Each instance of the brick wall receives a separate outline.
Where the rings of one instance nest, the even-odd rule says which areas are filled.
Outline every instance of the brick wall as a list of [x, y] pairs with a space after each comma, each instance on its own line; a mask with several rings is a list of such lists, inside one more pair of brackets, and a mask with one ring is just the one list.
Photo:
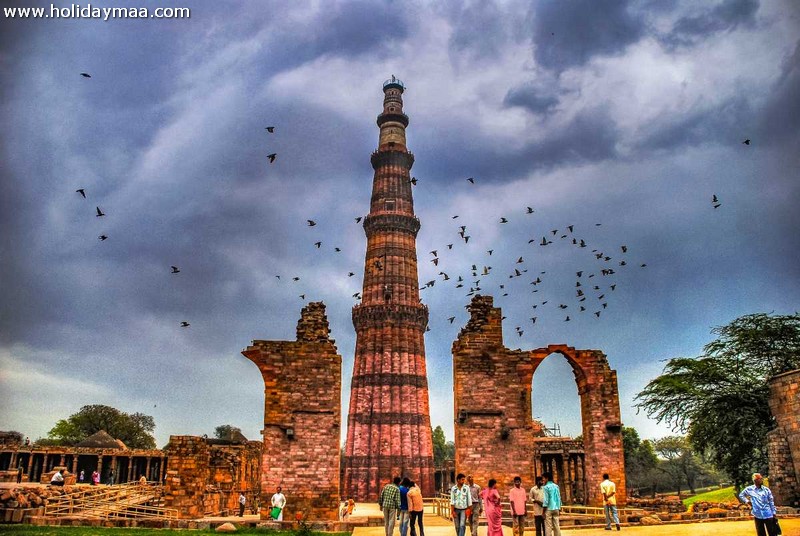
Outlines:
[[769, 405], [776, 422], [777, 427], [768, 434], [769, 473], [769, 483], [777, 504], [782, 505], [800, 506], [800, 370], [795, 370], [777, 376], [771, 379]]
[[268, 519], [271, 496], [279, 485], [287, 499], [284, 520], [292, 520], [298, 513], [313, 520], [336, 520], [338, 516], [339, 484], [341, 401], [341, 357], [329, 335], [330, 331], [323, 302], [314, 302], [303, 309], [297, 325], [297, 341], [272, 341], [256, 340], [241, 353], [258, 366], [265, 383], [264, 444], [261, 469], [261, 518]]
[[533, 460], [533, 453], [540, 448], [540, 428], [531, 417], [531, 390], [534, 370], [551, 353], [560, 353], [572, 366], [581, 399], [584, 457], [566, 455], [561, 458], [561, 474], [555, 479], [565, 491], [577, 487], [579, 478], [582, 486], [573, 495], [591, 505], [601, 506], [603, 500], [598, 487], [606, 471], [616, 483], [618, 504], [625, 505], [625, 485], [620, 416], [616, 372], [611, 370], [603, 353], [595, 350], [576, 350], [565, 345], [554, 345], [530, 351], [510, 350], [503, 345], [501, 309], [493, 307], [493, 299], [489, 296], [475, 296], [469, 307], [471, 317], [453, 345], [456, 463], [456, 472], [472, 473], [482, 486], [490, 478], [497, 479], [499, 488], [510, 487], [514, 476], [519, 475], [528, 486], [542, 469], [541, 459]]

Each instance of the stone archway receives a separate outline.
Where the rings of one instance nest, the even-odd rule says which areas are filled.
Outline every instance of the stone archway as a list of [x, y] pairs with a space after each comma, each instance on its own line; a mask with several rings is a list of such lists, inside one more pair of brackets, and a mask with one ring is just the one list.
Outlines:
[[609, 473], [617, 485], [617, 502], [621, 505], [626, 503], [624, 464], [616, 371], [611, 369], [604, 354], [597, 350], [577, 350], [566, 345], [554, 345], [529, 351], [508, 349], [503, 345], [501, 309], [493, 307], [493, 299], [489, 296], [475, 296], [469, 307], [471, 317], [453, 344], [453, 356], [455, 417], [456, 471], [475, 475], [476, 481], [483, 484], [490, 478], [495, 478], [501, 486], [511, 486], [514, 475], [521, 475], [525, 486], [530, 487], [542, 469], [540, 461], [533, 459], [542, 441], [531, 417], [531, 391], [533, 375], [540, 363], [549, 355], [557, 353], [565, 357], [573, 369], [581, 402], [584, 457], [578, 470], [588, 495], [586, 503], [593, 506], [602, 506], [602, 498], [599, 488], [603, 473]]

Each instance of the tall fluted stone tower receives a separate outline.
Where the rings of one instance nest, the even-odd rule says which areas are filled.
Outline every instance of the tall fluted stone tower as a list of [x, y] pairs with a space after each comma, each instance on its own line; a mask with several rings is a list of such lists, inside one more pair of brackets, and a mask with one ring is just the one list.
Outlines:
[[381, 486], [396, 475], [408, 476], [420, 486], [425, 497], [434, 494], [433, 454], [425, 357], [424, 338], [428, 320], [428, 308], [420, 303], [416, 248], [416, 237], [421, 224], [414, 214], [410, 171], [415, 157], [407, 150], [405, 131], [409, 119], [403, 112], [403, 83], [394, 77], [383, 83], [384, 99], [383, 111], [377, 118], [380, 133], [378, 149], [370, 156], [374, 174], [370, 210], [364, 221], [367, 244], [362, 296], [362, 303], [353, 308], [352, 315], [356, 336], [354, 367], [352, 379], [344, 469], [343, 492], [357, 500], [373, 500], [378, 496]]

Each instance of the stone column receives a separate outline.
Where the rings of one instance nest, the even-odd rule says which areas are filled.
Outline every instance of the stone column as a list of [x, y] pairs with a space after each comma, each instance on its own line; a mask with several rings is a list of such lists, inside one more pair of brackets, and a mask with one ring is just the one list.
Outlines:
[[77, 470], [78, 464], [79, 455], [77, 453], [73, 455], [72, 466], [71, 472], [74, 474], [77, 474]]
[[151, 468], [151, 456], [148, 456], [146, 461], [146, 465], [145, 474], [149, 481], [150, 470]]
[[133, 467], [134, 465], [133, 460], [133, 456], [129, 456], [128, 459], [128, 468], [127, 481], [130, 482], [133, 478]]

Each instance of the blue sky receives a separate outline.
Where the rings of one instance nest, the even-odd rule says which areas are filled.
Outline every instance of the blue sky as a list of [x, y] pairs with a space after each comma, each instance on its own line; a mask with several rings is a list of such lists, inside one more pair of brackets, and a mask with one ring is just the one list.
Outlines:
[[[0, 182], [0, 426], [36, 438], [85, 404], [100, 403], [155, 416], [159, 445], [171, 434], [211, 434], [218, 424], [231, 423], [256, 440], [263, 420], [263, 383], [257, 368], [238, 353], [254, 339], [292, 340], [302, 305], [323, 300], [343, 362], [343, 408], [346, 415], [355, 338], [350, 313], [361, 284], [366, 239], [355, 218], [368, 212], [372, 173], [368, 155], [376, 148], [383, 81], [394, 74], [404, 81], [409, 148], [415, 155], [415, 210], [423, 225], [418, 238], [420, 281], [438, 280], [420, 294], [430, 309], [430, 332], [425, 334], [433, 421], [453, 437], [451, 345], [467, 318], [468, 289], [474, 281], [503, 308], [506, 347], [530, 349], [556, 344], [603, 351], [618, 374], [623, 422], [651, 438], [671, 433], [633, 409], [633, 398], [671, 357], [698, 355], [714, 327], [753, 312], [794, 313], [800, 300], [798, 169], [800, 160], [800, 6], [783, 1], [358, 2], [186, 2], [161, 4], [192, 9], [185, 20], [0, 19], [2, 157]], [[579, 434], [580, 410], [574, 381], [565, 359], [555, 355], [544, 362], [533, 382], [534, 415], [572, 435]], [[492, 267], [489, 276], [471, 277], [471, 265]], [[577, 271], [583, 272], [585, 302], [576, 295]], [[467, 225], [468, 244], [458, 236], [459, 225]]]

